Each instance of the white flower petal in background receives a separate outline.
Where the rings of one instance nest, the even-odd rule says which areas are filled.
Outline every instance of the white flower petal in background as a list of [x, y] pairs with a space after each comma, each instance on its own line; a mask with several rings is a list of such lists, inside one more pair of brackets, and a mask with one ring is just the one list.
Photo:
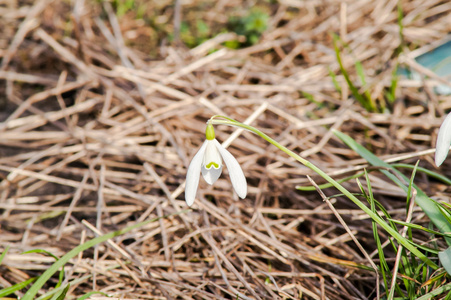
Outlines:
[[444, 161], [448, 154], [451, 143], [451, 112], [450, 112], [445, 119], [440, 127], [437, 139], [435, 157], [435, 162], [437, 166], [440, 166]]

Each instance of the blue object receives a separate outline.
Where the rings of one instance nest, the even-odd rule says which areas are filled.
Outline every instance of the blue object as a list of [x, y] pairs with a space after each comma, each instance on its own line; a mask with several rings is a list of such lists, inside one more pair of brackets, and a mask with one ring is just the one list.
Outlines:
[[[450, 79], [451, 73], [451, 35], [444, 40], [434, 43], [436, 45], [427, 45], [414, 51], [409, 54], [416, 62], [424, 67], [429, 69], [439, 76], [445, 79]], [[419, 80], [422, 77], [416, 71], [405, 68], [400, 68], [399, 73], [408, 77]], [[440, 84], [435, 87], [436, 94], [451, 95], [451, 86]]]

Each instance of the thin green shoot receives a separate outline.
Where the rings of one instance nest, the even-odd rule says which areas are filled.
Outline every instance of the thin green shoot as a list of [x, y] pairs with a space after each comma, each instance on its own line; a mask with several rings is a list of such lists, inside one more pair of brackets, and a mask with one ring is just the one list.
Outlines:
[[44, 254], [49, 256], [55, 259], [55, 260], [59, 260], [59, 257], [58, 257], [52, 253], [46, 250], [42, 249], [34, 249], [30, 250], [22, 252], [22, 254], [28, 254], [33, 253]]
[[0, 256], [0, 266], [9, 249], [9, 244], [5, 249]]
[[344, 67], [341, 57], [340, 50], [338, 46], [339, 37], [338, 36], [334, 34], [333, 37], [334, 48], [336, 56], [337, 61], [339, 65], [340, 70], [348, 85], [351, 92], [354, 97], [367, 111], [372, 112], [376, 111], [376, 108], [372, 102], [370, 98], [367, 98], [363, 96], [362, 95], [354, 84], [353, 84], [347, 71]]
[[[359, 60], [355, 58], [355, 66], [356, 72], [361, 82], [362, 87], [365, 88], [364, 93], [365, 96], [367, 100], [368, 101], [373, 104], [374, 108], [375, 108], [374, 102], [368, 88], [366, 87], [367, 83], [364, 69], [362, 64]], [[340, 38], [341, 42], [346, 49], [351, 52], [351, 50], [348, 44], [343, 42]], [[337, 38], [339, 38], [338, 35]]]
[[[268, 274], [271, 273], [272, 269], [272, 265], [270, 260], [268, 260]], [[269, 284], [271, 283], [271, 279], [268, 277], [266, 277], [265, 280], [265, 284]]]
[[325, 106], [324, 103], [317, 101], [312, 94], [302, 91], [301, 92], [302, 94], [304, 98], [305, 98], [312, 103], [316, 104], [318, 108], [321, 108]]
[[392, 72], [391, 79], [391, 83], [389, 88], [388, 91], [385, 92], [385, 96], [389, 103], [392, 104], [395, 102], [396, 98], [396, 92], [398, 84], [399, 78], [397, 74], [398, 70], [398, 64], [396, 64], [395, 67]]
[[356, 72], [361, 82], [363, 88], [365, 88], [364, 93], [365, 96], [368, 102], [372, 104], [373, 109], [375, 109], [375, 105], [370, 92], [367, 86], [367, 83], [365, 74], [363, 66], [360, 61], [356, 59], [355, 62], [355, 64]]
[[337, 77], [335, 73], [329, 68], [328, 67], [328, 71], [331, 78], [334, 86], [337, 92], [341, 94], [342, 90], [341, 92], [341, 87], [337, 79]]

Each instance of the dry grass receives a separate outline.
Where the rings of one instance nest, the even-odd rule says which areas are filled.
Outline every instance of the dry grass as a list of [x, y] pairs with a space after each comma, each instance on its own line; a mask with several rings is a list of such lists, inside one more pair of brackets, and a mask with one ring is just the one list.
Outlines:
[[[146, 14], [155, 24], [136, 19], [132, 11], [118, 18], [110, 4], [40, 0], [33, 2], [1, 1], [0, 80], [1, 121], [0, 126], [0, 250], [11, 247], [0, 268], [0, 286], [6, 287], [41, 274], [54, 260], [39, 254], [19, 254], [39, 247], [60, 256], [99, 233], [106, 233], [146, 219], [178, 212], [185, 209], [183, 192], [186, 168], [203, 140], [206, 120], [213, 114], [222, 114], [252, 124], [338, 179], [362, 169], [365, 162], [335, 138], [329, 129], [341, 129], [383, 159], [413, 163], [419, 158], [423, 167], [434, 170], [431, 150], [445, 110], [451, 109], [451, 97], [433, 94], [434, 79], [400, 81], [395, 103], [387, 105], [387, 113], [367, 113], [353, 100], [336, 61], [330, 32], [339, 33], [349, 47], [342, 50], [342, 58], [352, 78], [356, 80], [354, 62], [361, 61], [367, 76], [367, 88], [382, 108], [397, 58], [395, 54], [400, 42], [396, 1], [281, 1], [276, 4], [258, 3], [270, 16], [267, 29], [257, 44], [237, 50], [226, 49], [221, 44], [237, 35], [225, 32], [192, 49], [170, 42], [161, 27], [171, 32], [175, 9], [170, 2], [147, 5]], [[80, 254], [65, 267], [66, 280], [83, 279], [70, 287], [67, 298], [73, 299], [95, 289], [123, 299], [236, 299], [237, 295], [245, 299], [366, 299], [375, 297], [375, 274], [366, 258], [317, 192], [296, 192], [295, 185], [311, 185], [305, 174], [321, 184], [320, 178], [253, 134], [219, 126], [216, 131], [218, 139], [225, 142], [242, 165], [249, 184], [249, 196], [238, 202], [226, 174], [212, 187], [201, 180], [198, 199], [190, 212], [163, 219]], [[451, 31], [449, 1], [402, 1], [405, 52], [440, 39]], [[245, 1], [198, 1], [181, 5], [182, 19], [204, 18], [211, 28], [224, 28], [229, 16], [240, 12], [235, 8], [252, 4]], [[370, 219], [343, 197], [331, 199], [336, 209], [371, 258], [377, 263]], [[370, 176], [376, 196], [396, 219], [405, 220], [405, 195], [400, 189], [373, 172]], [[450, 188], [419, 174], [418, 183], [430, 196], [449, 200]], [[419, 224], [429, 223], [419, 209], [414, 208], [413, 221]], [[341, 93], [336, 90], [328, 72], [336, 73]], [[439, 171], [451, 175], [450, 159]], [[57, 281], [56, 276], [41, 292], [47, 292]], [[346, 187], [357, 193], [358, 189], [351, 181]], [[417, 239], [427, 241], [428, 237], [420, 234]], [[311, 94], [315, 101], [308, 100], [305, 93]], [[324, 190], [329, 197], [336, 191]]]

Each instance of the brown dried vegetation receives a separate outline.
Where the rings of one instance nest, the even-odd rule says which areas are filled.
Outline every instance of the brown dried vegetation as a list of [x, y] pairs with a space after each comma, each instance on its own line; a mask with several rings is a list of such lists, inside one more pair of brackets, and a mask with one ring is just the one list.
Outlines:
[[[185, 209], [183, 190], [187, 165], [204, 139], [205, 121], [214, 114], [226, 115], [257, 127], [338, 179], [364, 169], [366, 163], [331, 134], [331, 127], [345, 132], [383, 159], [410, 163], [420, 159], [423, 167], [450, 175], [450, 160], [436, 170], [432, 156], [436, 134], [445, 111], [451, 109], [451, 97], [433, 94], [434, 78], [417, 81], [403, 79], [398, 82], [397, 100], [388, 104], [386, 97], [401, 44], [396, 1], [263, 1], [259, 4], [269, 15], [268, 26], [258, 43], [232, 51], [222, 43], [240, 38], [234, 33], [224, 31], [229, 17], [253, 6], [251, 1], [188, 1], [180, 6], [181, 19], [191, 23], [200, 17], [220, 34], [191, 49], [169, 39], [177, 9], [170, 1], [149, 1], [140, 20], [132, 10], [118, 17], [111, 4], [91, 1], [0, 1], [0, 106], [0, 252], [9, 246], [8, 254], [0, 267], [0, 286], [6, 287], [41, 274], [54, 260], [39, 254], [20, 255], [23, 251], [40, 248], [61, 256], [98, 233], [111, 232], [146, 219], [176, 213]], [[192, 210], [160, 220], [83, 253], [66, 265], [66, 282], [92, 274], [71, 287], [66, 297], [71, 300], [95, 289], [121, 299], [237, 299], [237, 295], [250, 299], [363, 299], [375, 297], [375, 272], [317, 192], [298, 192], [296, 185], [310, 185], [305, 174], [322, 184], [320, 178], [255, 135], [220, 126], [216, 130], [218, 140], [227, 144], [242, 166], [249, 183], [249, 196], [240, 202], [233, 192], [226, 172], [213, 187], [201, 180], [197, 199]], [[442, 38], [451, 30], [450, 1], [426, 1], [402, 1], [404, 53]], [[337, 32], [348, 47], [341, 49], [344, 65], [358, 86], [354, 63], [361, 61], [367, 77], [367, 88], [382, 113], [367, 113], [352, 97], [336, 61], [331, 34]], [[354, 235], [377, 264], [370, 219], [345, 198], [335, 197], [332, 202]], [[405, 193], [374, 171], [369, 175], [377, 198], [396, 219], [405, 220]], [[449, 187], [420, 174], [416, 180], [428, 195], [445, 200], [450, 196]], [[428, 221], [417, 207], [412, 222], [428, 226]], [[335, 74], [342, 93], [335, 88], [329, 73]], [[43, 294], [57, 282], [56, 276], [42, 289]], [[345, 186], [358, 193], [353, 180]], [[334, 189], [326, 189], [328, 197], [337, 193]], [[403, 63], [414, 64], [402, 53]], [[418, 233], [419, 242], [429, 238]], [[111, 299], [101, 296], [91, 296], [96, 299]]]

